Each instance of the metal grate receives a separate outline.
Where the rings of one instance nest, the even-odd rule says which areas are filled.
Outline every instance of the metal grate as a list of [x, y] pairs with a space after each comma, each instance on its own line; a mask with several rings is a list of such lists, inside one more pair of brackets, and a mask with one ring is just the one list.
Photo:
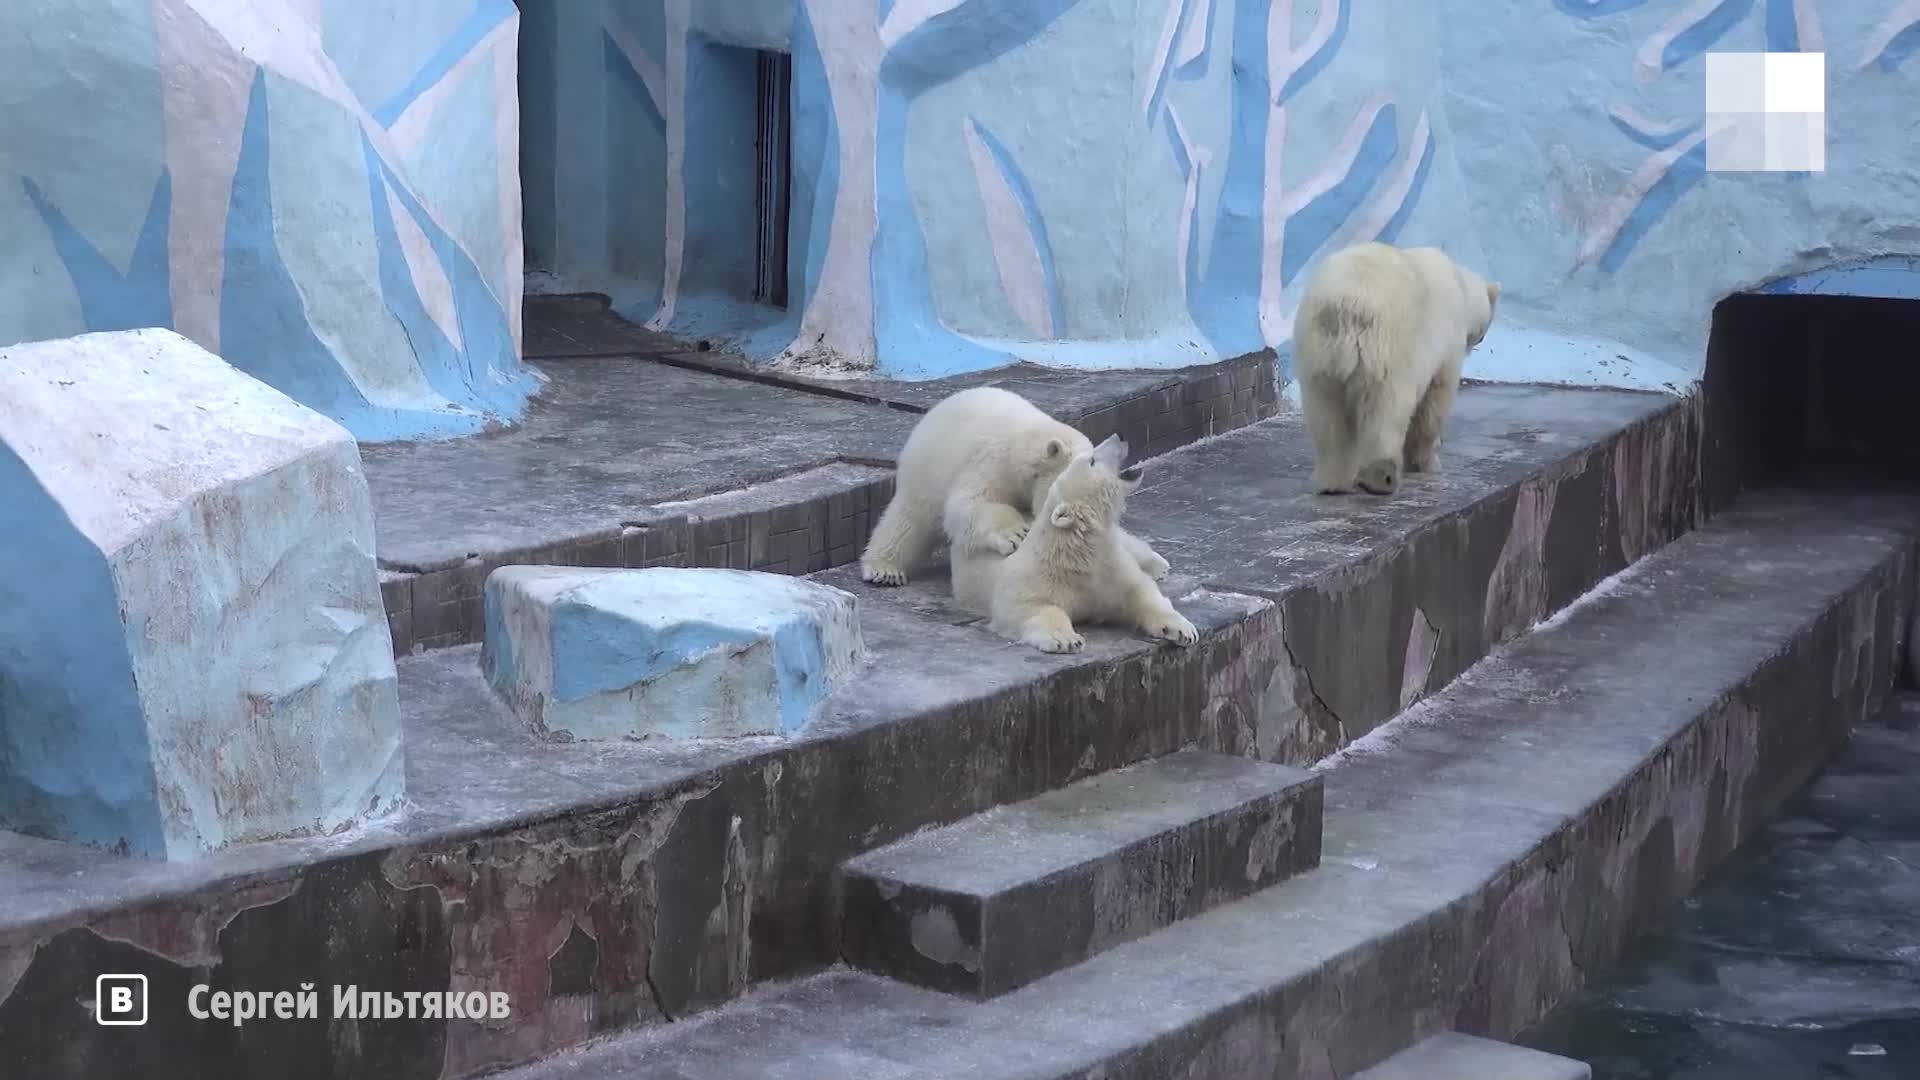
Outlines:
[[756, 209], [757, 224], [755, 301], [785, 308], [788, 304], [788, 231], [791, 178], [791, 134], [790, 129], [791, 57], [785, 53], [759, 52], [757, 59]]

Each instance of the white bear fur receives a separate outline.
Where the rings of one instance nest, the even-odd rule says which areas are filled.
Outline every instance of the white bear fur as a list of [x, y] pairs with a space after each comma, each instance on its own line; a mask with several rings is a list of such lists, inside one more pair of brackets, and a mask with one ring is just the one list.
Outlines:
[[[1033, 509], [1043, 501], [1055, 478], [1075, 457], [1092, 451], [1091, 441], [1078, 430], [1051, 417], [1015, 393], [995, 387], [977, 387], [952, 394], [935, 405], [916, 423], [899, 456], [893, 495], [882, 514], [860, 560], [863, 580], [878, 585], [905, 585], [910, 571], [930, 555], [943, 536], [956, 554], [1002, 556], [1012, 554], [1028, 531]], [[1146, 544], [1128, 535], [1124, 540], [1142, 567], [1157, 578], [1167, 574], [1168, 564]]]
[[1500, 289], [1432, 247], [1401, 249], [1374, 242], [1342, 249], [1324, 260], [1308, 283], [1294, 321], [1295, 366], [1305, 415], [1315, 447], [1314, 491], [1341, 494], [1358, 488], [1374, 494], [1390, 494], [1398, 487], [1402, 472], [1427, 472], [1435, 468], [1438, 445], [1456, 394], [1465, 356], [1484, 338], [1492, 323]]
[[954, 550], [951, 556], [955, 597], [962, 606], [989, 617], [993, 631], [1048, 653], [1076, 652], [1085, 642], [1075, 628], [1077, 622], [1129, 625], [1157, 639], [1189, 646], [1198, 640], [1197, 630], [1168, 601], [1139, 557], [1141, 544], [1118, 526], [1126, 498], [1141, 484], [1142, 467], [1123, 468], [1128, 445], [1114, 435], [1090, 450], [1077, 454], [1052, 483], [1031, 530], [1010, 556]]

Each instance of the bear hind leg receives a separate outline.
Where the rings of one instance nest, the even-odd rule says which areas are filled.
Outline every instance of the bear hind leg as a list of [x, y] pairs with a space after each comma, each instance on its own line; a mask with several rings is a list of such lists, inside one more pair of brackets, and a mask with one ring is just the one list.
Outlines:
[[1303, 409], [1315, 451], [1315, 463], [1311, 482], [1314, 493], [1337, 494], [1350, 492], [1354, 489], [1358, 463], [1354, 460], [1355, 444], [1355, 428], [1344, 384], [1324, 376], [1309, 376], [1301, 381]]
[[1398, 372], [1391, 372], [1383, 382], [1357, 389], [1352, 401], [1358, 432], [1357, 457], [1360, 462], [1355, 481], [1362, 490], [1377, 495], [1390, 495], [1397, 490], [1404, 464], [1403, 454], [1414, 412], [1420, 401], [1419, 388], [1408, 386]]
[[1432, 472], [1436, 465], [1438, 447], [1456, 395], [1464, 359], [1463, 355], [1445, 364], [1426, 389], [1412, 416], [1404, 446], [1404, 456], [1408, 472]]

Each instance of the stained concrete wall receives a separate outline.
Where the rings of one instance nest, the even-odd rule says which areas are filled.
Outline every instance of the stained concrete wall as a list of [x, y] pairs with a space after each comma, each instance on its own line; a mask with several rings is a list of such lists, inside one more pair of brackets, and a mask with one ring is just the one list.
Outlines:
[[[1308, 270], [1325, 252], [1366, 239], [1439, 244], [1504, 284], [1502, 323], [1472, 360], [1479, 377], [1658, 387], [1683, 385], [1699, 372], [1712, 303], [1752, 287], [1913, 295], [1920, 234], [1920, 156], [1903, 103], [1920, 98], [1920, 10], [1911, 1], [1723, 0], [1676, 6], [1632, 0], [996, 0], [900, 0], [859, 6], [824, 0], [750, 0], [697, 6], [685, 0], [529, 1], [526, 95], [530, 170], [560, 148], [551, 197], [529, 211], [529, 233], [561, 285], [610, 291], [625, 313], [688, 336], [729, 336], [753, 356], [823, 355], [906, 377], [940, 375], [1022, 359], [1073, 365], [1181, 365], [1290, 343], [1291, 313]], [[751, 137], [740, 84], [710, 57], [733, 46], [790, 50], [795, 64], [790, 310], [761, 309], [697, 276], [705, 262], [751, 252], [751, 189], [716, 191], [711, 172], [721, 141]], [[1828, 172], [1814, 175], [1705, 174], [1702, 141], [1706, 50], [1828, 50]], [[563, 28], [537, 60], [535, 6]]]
[[516, 85], [518, 18], [511, 0], [432, 0], [375, 6], [356, 0], [16, 0], [0, 9], [0, 237], [0, 345], [106, 330], [168, 326], [368, 440], [460, 434], [518, 414], [537, 379], [519, 360], [521, 258]]

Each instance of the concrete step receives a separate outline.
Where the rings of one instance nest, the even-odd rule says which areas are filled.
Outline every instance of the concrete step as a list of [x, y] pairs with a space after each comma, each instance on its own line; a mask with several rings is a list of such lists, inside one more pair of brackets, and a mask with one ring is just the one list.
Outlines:
[[1189, 751], [1093, 777], [1021, 803], [990, 810], [949, 827], [922, 832], [850, 860], [843, 867], [843, 950], [852, 965], [930, 988], [982, 997], [1004, 993], [1126, 941], [1243, 896], [1318, 864], [1321, 839], [1321, 781], [1316, 774], [1239, 757]]
[[1431, 1037], [1356, 1076], [1353, 1080], [1591, 1080], [1592, 1070], [1586, 1063], [1487, 1039], [1449, 1032]]
[[[1188, 747], [1303, 767], [1352, 742], [1611, 573], [1693, 525], [1700, 479], [1699, 402], [1654, 395], [1544, 388], [1467, 386], [1460, 396], [1440, 473], [1410, 480], [1393, 499], [1315, 498], [1307, 489], [1310, 441], [1298, 415], [1287, 414], [1157, 458], [1128, 521], [1175, 562], [1167, 593], [1202, 632], [1192, 648], [1164, 647], [1119, 630], [1089, 628], [1083, 653], [1049, 657], [1009, 643], [949, 609], [938, 581], [857, 591], [871, 661], [825, 701], [811, 724], [791, 738], [563, 744], [534, 738], [484, 683], [473, 644], [402, 658], [399, 671], [410, 806], [399, 816], [344, 835], [247, 845], [186, 863], [161, 863], [0, 833], [0, 1041], [37, 1077], [88, 1076], [87, 1061], [198, 1063], [196, 1076], [324, 1065], [332, 1074], [410, 1077], [424, 1060], [447, 1080], [526, 1061], [609, 1033], [709, 1012], [760, 983], [819, 971], [843, 955], [833, 881], [844, 860], [912, 834]], [[256, 1020], [238, 1029], [185, 1016], [191, 986], [211, 978], [214, 985], [272, 991], [312, 980], [396, 994], [450, 990], [510, 994], [510, 1017], [385, 1019], [378, 1039], [303, 1020]], [[144, 974], [177, 1023], [102, 1029], [82, 1012], [34, 1005], [88, 998], [100, 971]], [[579, 433], [620, 428], [613, 407]], [[512, 458], [479, 456], [472, 466], [501, 472]]]
[[1817, 770], [1891, 684], [1913, 598], [1917, 511], [1912, 499], [1781, 495], [1757, 497], [1619, 575], [1325, 766], [1325, 836], [1322, 866], [982, 1002], [843, 969], [760, 990], [696, 1023], [626, 1035], [507, 1074], [515, 1080], [768, 1080], [859, 1076], [867, 1080], [1140, 1080], [1353, 1075], [1442, 1029], [1508, 1040], [1527, 1028], [1691, 888]]

